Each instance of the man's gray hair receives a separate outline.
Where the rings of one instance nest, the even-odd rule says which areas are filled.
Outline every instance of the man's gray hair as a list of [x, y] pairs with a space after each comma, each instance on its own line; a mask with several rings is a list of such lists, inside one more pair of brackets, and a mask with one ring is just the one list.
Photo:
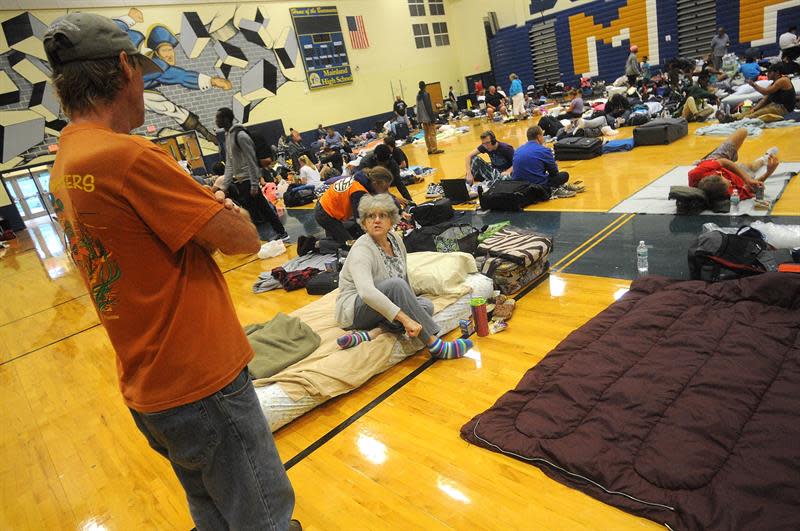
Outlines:
[[400, 218], [399, 211], [394, 199], [390, 194], [380, 194], [372, 196], [368, 195], [363, 196], [358, 207], [360, 225], [364, 227], [367, 216], [371, 213], [380, 212], [388, 214], [393, 226], [400, 222]]

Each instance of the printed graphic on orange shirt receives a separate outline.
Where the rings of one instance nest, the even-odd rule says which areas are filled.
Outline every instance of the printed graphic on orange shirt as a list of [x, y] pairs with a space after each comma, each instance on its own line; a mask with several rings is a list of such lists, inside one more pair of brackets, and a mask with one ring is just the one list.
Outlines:
[[778, 20], [781, 11], [793, 7], [800, 7], [800, 0], [739, 0], [739, 42], [748, 43], [752, 46], [762, 46], [776, 43], [778, 38], [777, 32]]
[[[92, 232], [91, 227], [78, 220], [64, 219], [63, 226], [70, 254], [74, 262], [85, 276], [89, 285], [94, 303], [99, 312], [105, 314], [111, 313], [117, 301], [117, 294], [113, 287], [121, 277], [121, 269], [109, 250], [105, 248], [100, 239], [95, 237]], [[64, 206], [62, 200], [50, 196], [55, 211], [60, 217], [64, 217]]]
[[635, 44], [639, 49], [639, 57], [648, 56], [650, 64], [660, 63], [659, 49], [657, 7], [656, 0], [629, 0], [627, 4], [619, 9], [618, 18], [605, 27], [602, 23], [595, 23], [594, 16], [581, 13], [570, 16], [569, 23], [574, 73], [579, 76], [593, 77], [599, 75], [597, 48], [598, 41], [617, 47], [628, 47]]

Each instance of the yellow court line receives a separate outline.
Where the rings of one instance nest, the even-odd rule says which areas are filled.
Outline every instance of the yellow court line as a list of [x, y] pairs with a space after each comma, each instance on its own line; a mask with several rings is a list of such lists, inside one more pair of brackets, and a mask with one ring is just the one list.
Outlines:
[[583, 256], [593, 248], [636, 216], [634, 212], [633, 214], [628, 214], [622, 222], [618, 224], [611, 230], [605, 233], [604, 235], [571, 259], [557, 271], [554, 271], [551, 267], [551, 271], [558, 273], [562, 273], [566, 268]]
[[582, 248], [591, 243], [594, 239], [599, 237], [606, 231], [614, 228], [616, 224], [622, 221], [629, 214], [622, 214], [589, 238], [562, 258], [557, 262], [551, 266], [551, 271], [555, 270], [559, 265], [568, 260], [576, 253], [578, 253]]

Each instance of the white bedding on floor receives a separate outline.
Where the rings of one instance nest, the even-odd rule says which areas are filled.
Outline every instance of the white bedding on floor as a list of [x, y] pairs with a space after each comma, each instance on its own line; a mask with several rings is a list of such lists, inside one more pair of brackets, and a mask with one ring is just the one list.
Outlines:
[[[688, 182], [688, 173], [694, 166], [679, 166], [664, 175], [637, 192], [611, 209], [608, 213], [676, 214], [676, 201], [668, 199], [670, 187], [678, 185], [686, 186]], [[790, 172], [800, 172], [800, 163], [781, 163], [772, 176], [765, 181], [765, 199], [773, 201], [773, 206], [790, 179]], [[754, 210], [754, 199], [741, 201], [738, 212], [720, 213], [715, 213], [709, 210], [703, 211], [701, 215], [722, 215], [737, 216], [746, 214], [752, 216], [767, 216], [771, 211]]]
[[[268, 420], [271, 431], [275, 431], [319, 405], [327, 401], [327, 397], [305, 395], [296, 401], [289, 397], [279, 384], [273, 384], [262, 387], [256, 387], [255, 390], [262, 408]], [[470, 298], [475, 297], [489, 298], [493, 291], [493, 281], [484, 275], [476, 273], [468, 275], [465, 282], [471, 291], [460, 298], [455, 302], [434, 315], [434, 321], [440, 326], [442, 335], [457, 328], [459, 320], [469, 317], [470, 313]], [[422, 348], [422, 343], [415, 339], [411, 340], [400, 337], [393, 343], [390, 355], [390, 362], [392, 366], [412, 355]], [[381, 372], [377, 369], [375, 374]]]

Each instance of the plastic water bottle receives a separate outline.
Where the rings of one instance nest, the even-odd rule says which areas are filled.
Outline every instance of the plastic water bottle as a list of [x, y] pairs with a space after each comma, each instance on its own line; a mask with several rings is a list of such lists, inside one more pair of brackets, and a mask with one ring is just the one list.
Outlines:
[[639, 274], [647, 274], [649, 269], [648, 258], [648, 249], [644, 241], [640, 241], [636, 251], [637, 259], [637, 267]]
[[736, 212], [738, 212], [739, 208], [740, 198], [739, 194], [738, 189], [734, 189], [733, 192], [730, 197], [731, 211]]

